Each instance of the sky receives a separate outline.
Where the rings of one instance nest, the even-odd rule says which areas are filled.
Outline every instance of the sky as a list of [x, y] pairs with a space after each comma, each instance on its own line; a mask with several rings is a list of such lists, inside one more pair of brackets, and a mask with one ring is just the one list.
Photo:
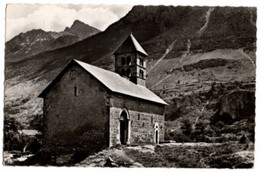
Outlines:
[[8, 4], [6, 10], [6, 42], [12, 38], [22, 32], [25, 32], [34, 29], [42, 29], [46, 31], [61, 31], [65, 29], [65, 27], [70, 27], [75, 20], [77, 19], [81, 21], [102, 31], [106, 29], [109, 25], [117, 21], [128, 13], [132, 9], [133, 5], [96, 5], [92, 4], [86, 5], [58, 4], [60, 5], [48, 4]]

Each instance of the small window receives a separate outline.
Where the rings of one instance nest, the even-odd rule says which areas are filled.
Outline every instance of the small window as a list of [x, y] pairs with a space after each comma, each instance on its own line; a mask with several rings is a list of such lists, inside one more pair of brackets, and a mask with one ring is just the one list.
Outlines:
[[127, 65], [131, 65], [131, 60], [130, 56], [127, 56]]
[[78, 86], [74, 86], [74, 95], [77, 96], [79, 95], [79, 91]]
[[140, 69], [139, 72], [139, 76], [140, 78], [144, 78], [144, 74], [143, 70]]
[[140, 114], [138, 114], [138, 120], [140, 120]]
[[144, 64], [144, 62], [142, 58], [140, 58], [139, 62], [140, 60], [140, 65], [143, 66]]
[[121, 60], [121, 64], [124, 65], [125, 65], [125, 57], [122, 57]]
[[151, 116], [151, 123], [153, 123], [153, 116]]

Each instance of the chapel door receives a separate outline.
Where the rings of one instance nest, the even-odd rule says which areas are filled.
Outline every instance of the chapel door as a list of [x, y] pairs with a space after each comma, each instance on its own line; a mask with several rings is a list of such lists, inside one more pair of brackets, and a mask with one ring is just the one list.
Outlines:
[[126, 145], [127, 143], [128, 129], [128, 125], [127, 116], [126, 112], [123, 111], [120, 118], [120, 140], [121, 144]]

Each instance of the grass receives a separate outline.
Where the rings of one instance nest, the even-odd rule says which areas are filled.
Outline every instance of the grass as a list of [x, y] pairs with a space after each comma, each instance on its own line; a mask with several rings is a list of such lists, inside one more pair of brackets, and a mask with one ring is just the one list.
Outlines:
[[100, 166], [104, 165], [107, 158], [109, 157], [113, 159], [116, 164], [119, 164], [119, 166], [128, 167], [161, 167], [188, 168], [251, 168], [253, 165], [253, 151], [252, 147], [246, 151], [244, 149], [246, 144], [239, 144], [236, 142], [228, 142], [224, 143], [173, 143], [157, 145], [132, 146], [116, 148], [108, 149], [87, 158], [76, 166]]

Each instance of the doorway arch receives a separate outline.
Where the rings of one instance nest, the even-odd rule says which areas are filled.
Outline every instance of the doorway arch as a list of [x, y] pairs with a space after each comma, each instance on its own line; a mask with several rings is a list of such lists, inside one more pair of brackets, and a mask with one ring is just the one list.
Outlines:
[[130, 122], [127, 112], [124, 110], [123, 110], [120, 115], [120, 119], [119, 123], [120, 121], [119, 128], [120, 138], [120, 142], [122, 145], [126, 145], [129, 144], [129, 133], [130, 135], [129, 126], [130, 128], [129, 120]]

